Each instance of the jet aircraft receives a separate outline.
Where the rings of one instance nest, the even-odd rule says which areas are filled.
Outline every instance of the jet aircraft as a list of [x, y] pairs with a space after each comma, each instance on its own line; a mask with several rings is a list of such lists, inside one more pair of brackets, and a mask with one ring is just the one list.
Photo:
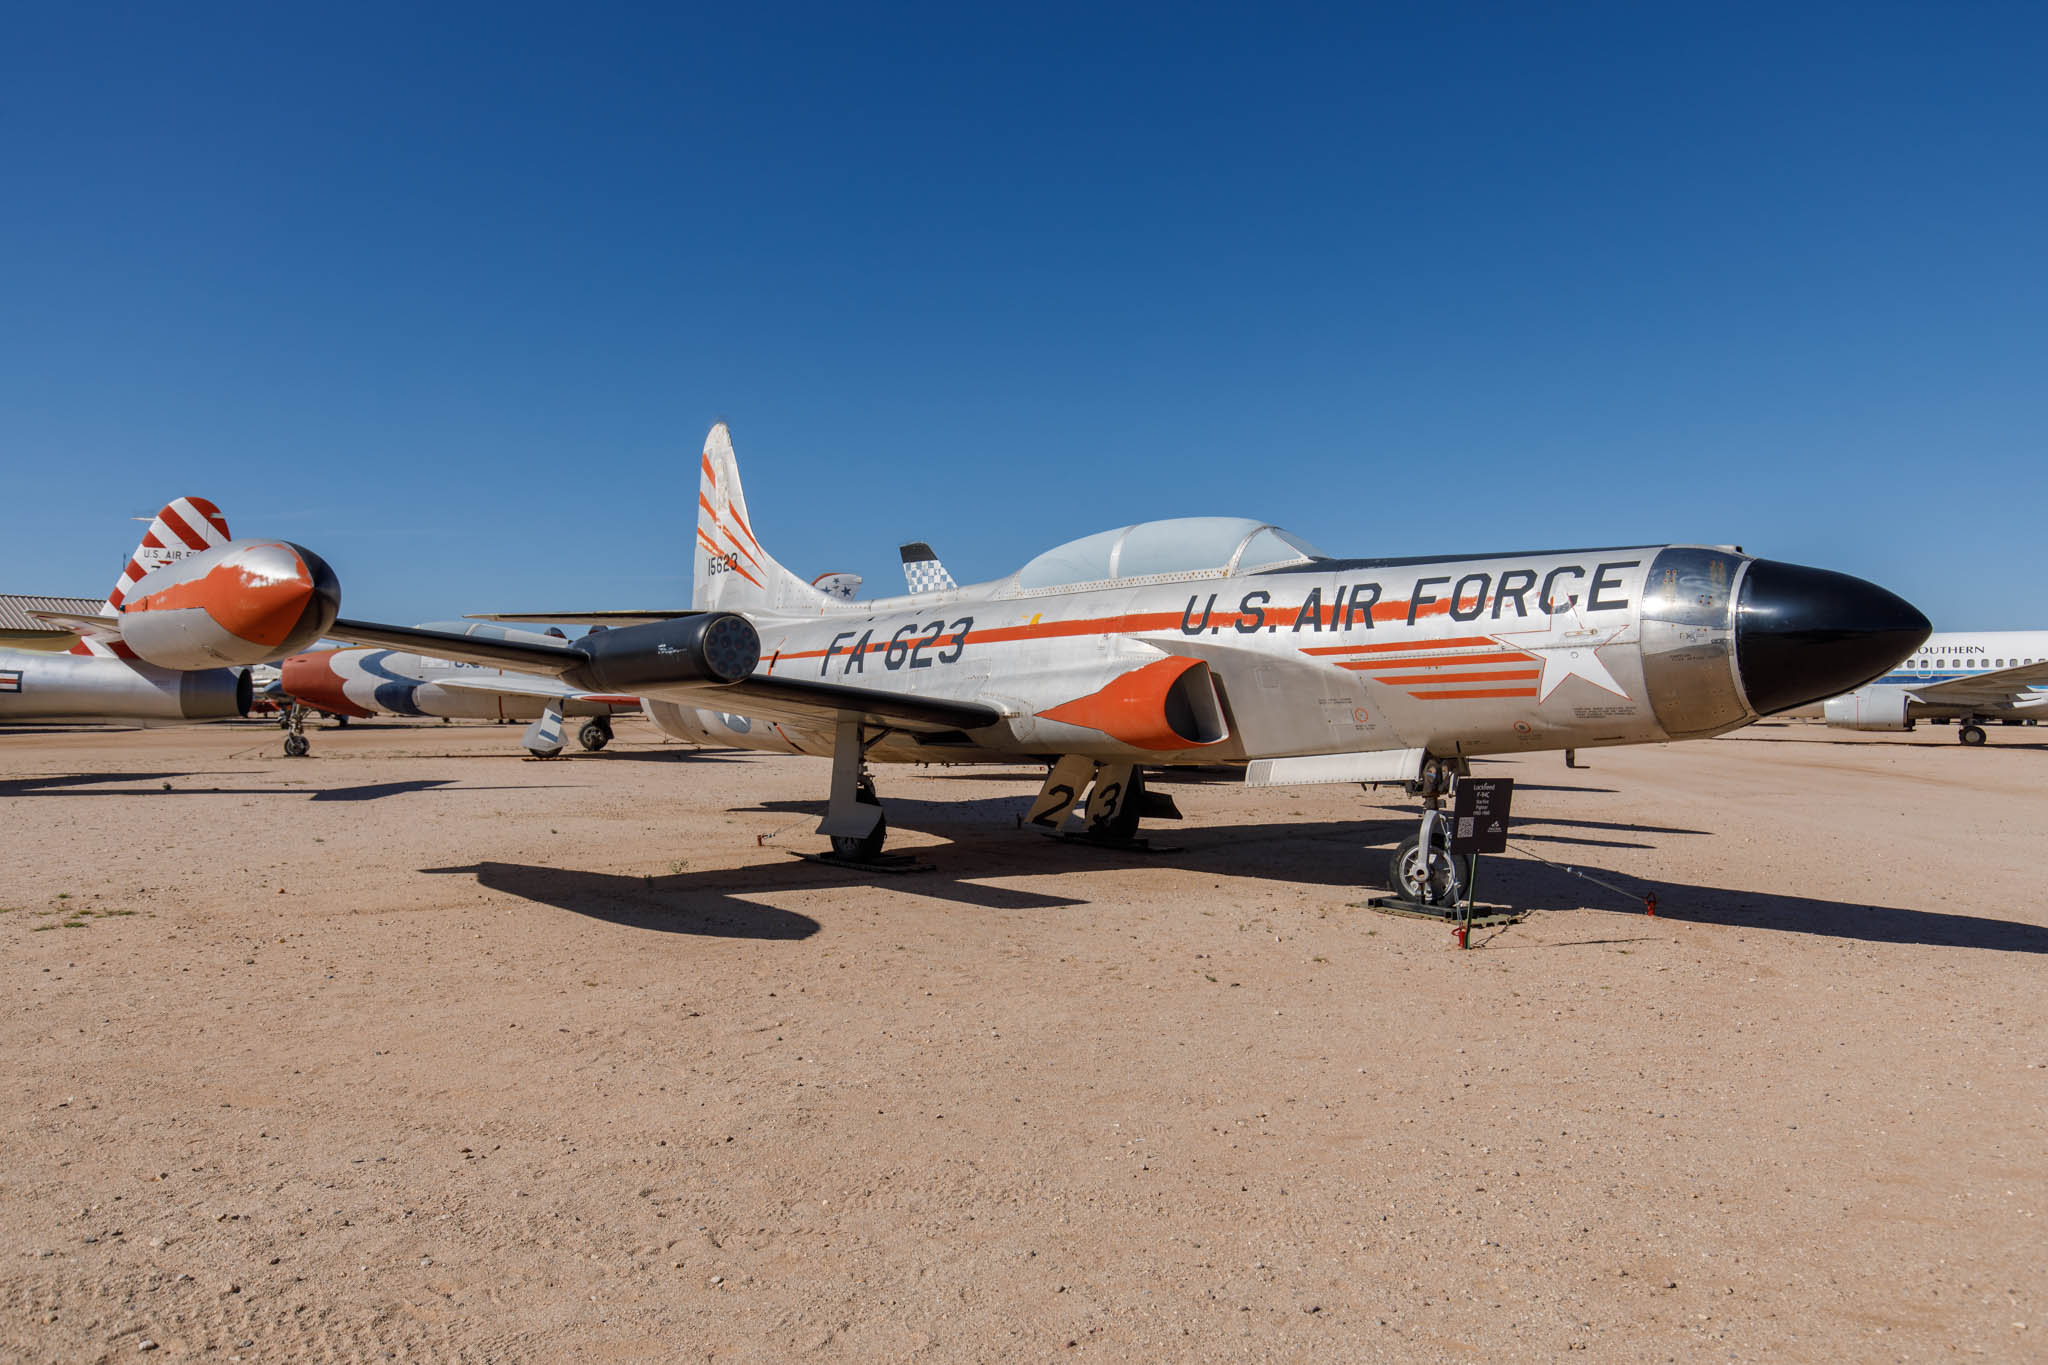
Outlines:
[[[664, 730], [833, 757], [822, 832], [845, 861], [878, 859], [887, 827], [867, 766], [872, 762], [1046, 762], [1050, 769], [1028, 818], [1049, 832], [1085, 806], [1087, 834], [1128, 840], [1145, 810], [1144, 768], [1231, 765], [1251, 784], [1409, 782], [1434, 812], [1473, 757], [1708, 737], [1877, 678], [1926, 638], [1927, 618], [1893, 593], [1848, 575], [1749, 556], [1730, 546], [1661, 545], [1398, 558], [1333, 558], [1274, 525], [1243, 517], [1185, 518], [1114, 528], [1050, 549], [1002, 579], [936, 592], [857, 602], [833, 601], [776, 562], [756, 536], [726, 425], [712, 427], [699, 464], [692, 609], [553, 648], [349, 620], [336, 623], [340, 638], [552, 674], [579, 688], [637, 694]], [[1440, 823], [1429, 820], [1394, 853], [1393, 883], [1407, 894], [1445, 905], [1460, 894]]]
[[[302, 707], [341, 717], [368, 718], [379, 714], [532, 721], [521, 741], [535, 756], [550, 757], [561, 752], [564, 716], [585, 717], [577, 738], [585, 750], [601, 750], [612, 738], [610, 717], [639, 708], [639, 698], [577, 689], [551, 676], [539, 676], [438, 657], [374, 648], [343, 648], [298, 653], [283, 661], [281, 690]], [[426, 623], [423, 629], [558, 648], [567, 643], [560, 635], [520, 631], [471, 621]], [[287, 755], [304, 756], [309, 750], [301, 711], [294, 714], [285, 745]]]
[[134, 721], [165, 723], [217, 719], [247, 714], [252, 699], [247, 665], [282, 657], [316, 640], [338, 612], [339, 588], [331, 569], [317, 554], [285, 541], [232, 539], [217, 507], [203, 498], [186, 497], [166, 505], [154, 519], [98, 614], [35, 612], [37, 618], [79, 632], [80, 640], [68, 653], [0, 649], [0, 723]]
[[1857, 690], [1794, 714], [1823, 717], [1829, 726], [1866, 731], [1911, 731], [1920, 719], [1958, 722], [1957, 738], [1965, 745], [1977, 746], [1987, 742], [1984, 722], [2029, 723], [2048, 715], [2048, 631], [1934, 634], [1895, 668]]

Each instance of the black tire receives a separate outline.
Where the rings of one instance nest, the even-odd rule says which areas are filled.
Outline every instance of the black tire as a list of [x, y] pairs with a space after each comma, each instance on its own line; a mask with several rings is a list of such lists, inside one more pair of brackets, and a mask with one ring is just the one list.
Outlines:
[[1969, 724], [1963, 726], [1958, 732], [1958, 740], [1965, 745], [1974, 747], [1985, 744], [1987, 737], [1985, 732], [1981, 726], [1974, 724]]
[[1445, 840], [1440, 836], [1435, 840], [1426, 864], [1420, 854], [1420, 834], [1408, 836], [1396, 849], [1390, 859], [1388, 879], [1390, 888], [1395, 896], [1430, 906], [1445, 907], [1457, 904], [1463, 896], [1463, 875], [1457, 859], [1449, 854]]
[[284, 744], [284, 753], [290, 757], [303, 757], [308, 755], [310, 748], [310, 743], [304, 735], [298, 734], [287, 735]]
[[610, 730], [600, 725], [596, 720], [584, 722], [578, 732], [578, 742], [584, 750], [594, 752], [602, 750], [612, 737]]
[[[886, 840], [887, 823], [885, 814], [867, 836], [831, 836], [832, 851], [838, 857], [859, 861], [872, 861], [879, 857]], [[857, 799], [860, 804], [880, 806], [871, 780], [863, 779], [857, 791]]]
[[1116, 815], [1108, 819], [1098, 821], [1091, 817], [1086, 830], [1091, 836], [1108, 840], [1127, 841], [1134, 838], [1140, 825], [1140, 810], [1145, 793], [1142, 771], [1134, 768]]

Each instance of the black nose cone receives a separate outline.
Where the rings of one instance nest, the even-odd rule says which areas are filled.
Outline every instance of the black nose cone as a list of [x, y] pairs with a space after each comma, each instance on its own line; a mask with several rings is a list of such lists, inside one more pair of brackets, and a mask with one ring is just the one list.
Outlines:
[[1848, 692], [1883, 674], [1918, 647], [1932, 630], [1924, 614], [1900, 597], [1870, 582], [1844, 574], [1769, 560], [1752, 561], [1740, 589], [1736, 627], [1737, 662], [1743, 689], [1753, 710], [1763, 716]]

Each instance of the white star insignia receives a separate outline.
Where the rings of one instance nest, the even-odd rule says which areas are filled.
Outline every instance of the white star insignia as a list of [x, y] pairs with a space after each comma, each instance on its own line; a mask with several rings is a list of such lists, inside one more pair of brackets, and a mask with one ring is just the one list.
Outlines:
[[1622, 629], [1603, 630], [1587, 626], [1570, 607], [1551, 612], [1547, 626], [1541, 630], [1495, 634], [1496, 641], [1538, 656], [1542, 664], [1538, 701], [1543, 703], [1566, 679], [1577, 676], [1626, 700], [1633, 700], [1598, 657], [1597, 650], [1617, 638]]

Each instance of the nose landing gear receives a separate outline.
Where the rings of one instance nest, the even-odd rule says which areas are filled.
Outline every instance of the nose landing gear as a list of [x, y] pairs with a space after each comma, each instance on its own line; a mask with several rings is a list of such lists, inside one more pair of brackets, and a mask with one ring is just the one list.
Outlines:
[[286, 756], [295, 758], [307, 756], [310, 750], [310, 743], [305, 733], [305, 720], [307, 708], [302, 704], [294, 702], [288, 709], [281, 723], [288, 731], [284, 743], [284, 752]]
[[[1390, 895], [1368, 899], [1367, 906], [1384, 912], [1450, 923], [1459, 948], [1468, 947], [1470, 929], [1517, 923], [1523, 916], [1511, 911], [1490, 908], [1476, 911], [1472, 896], [1478, 861], [1477, 852], [1454, 853], [1450, 819], [1443, 807], [1469, 770], [1463, 759], [1425, 759], [1418, 779], [1408, 785], [1410, 792], [1424, 799], [1419, 830], [1398, 844], [1389, 862]], [[1467, 806], [1461, 804], [1456, 810], [1465, 847], [1473, 847]], [[1501, 827], [1506, 823], [1505, 797], [1497, 808]], [[1491, 780], [1472, 793], [1475, 802], [1483, 798]]]

